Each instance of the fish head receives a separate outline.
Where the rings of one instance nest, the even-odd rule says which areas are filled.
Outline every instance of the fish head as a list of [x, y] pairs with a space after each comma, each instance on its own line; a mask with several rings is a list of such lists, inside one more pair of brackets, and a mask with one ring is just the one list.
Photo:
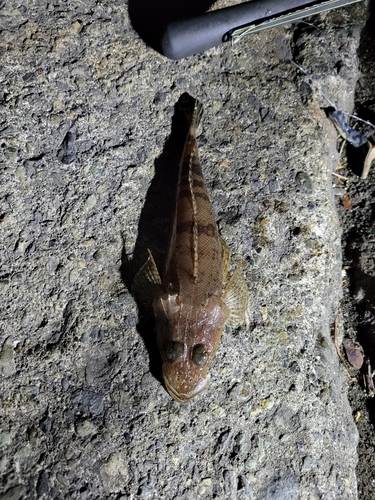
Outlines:
[[209, 378], [208, 370], [219, 343], [222, 331], [229, 314], [229, 310], [220, 297], [212, 295], [199, 307], [188, 306], [181, 302], [177, 294], [165, 294], [154, 301], [153, 305], [156, 321], [156, 330], [160, 352], [163, 362], [163, 378], [167, 390], [172, 397], [180, 403], [187, 402], [203, 390], [207, 383]]

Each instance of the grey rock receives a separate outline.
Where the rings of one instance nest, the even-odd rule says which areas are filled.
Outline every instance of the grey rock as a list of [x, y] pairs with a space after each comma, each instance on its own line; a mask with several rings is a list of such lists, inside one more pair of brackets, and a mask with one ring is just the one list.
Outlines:
[[18, 485], [11, 488], [10, 488], [5, 492], [1, 494], [0, 492], [0, 500], [17, 500], [21, 499], [25, 491], [25, 486], [23, 485]]
[[[336, 212], [331, 173], [337, 166], [337, 133], [322, 109], [328, 106], [322, 94], [334, 100], [337, 108], [350, 113], [353, 93], [359, 75], [356, 51], [365, 16], [364, 3], [315, 17], [316, 29], [305, 30], [299, 25], [273, 29], [180, 61], [167, 61], [142, 41], [132, 26], [127, 4], [118, 0], [56, 3], [6, 1], [2, 37], [0, 157], [0, 198], [3, 202], [0, 214], [0, 350], [2, 426], [1, 494], [5, 498], [89, 498], [164, 498], [213, 498], [310, 500], [321, 497], [356, 500], [356, 433], [346, 395], [347, 383], [330, 334], [342, 293], [340, 227]], [[160, 381], [160, 365], [152, 320], [142, 316], [130, 292], [132, 278], [147, 256], [148, 238], [155, 242], [155, 259], [162, 270], [165, 255], [164, 236], [171, 221], [156, 222], [165, 204], [173, 206], [174, 191], [165, 183], [158, 184], [163, 168], [171, 181], [180, 160], [180, 146], [169, 138], [174, 129], [175, 105], [184, 91], [201, 100], [204, 106], [198, 150], [221, 233], [232, 251], [232, 266], [243, 259], [251, 299], [247, 321], [236, 330], [225, 330], [212, 366], [210, 386], [190, 403], [181, 405], [171, 400]], [[236, 4], [235, 0], [218, 0], [215, 8]]]
[[3, 344], [0, 351], [0, 369], [1, 373], [4, 377], [8, 377], [12, 375], [16, 372], [16, 368], [14, 356], [14, 351], [12, 343], [12, 339], [9, 337]]
[[49, 485], [47, 473], [44, 469], [39, 475], [37, 482], [36, 488], [36, 492], [38, 497], [39, 498], [48, 493], [49, 489]]
[[299, 497], [299, 492], [298, 483], [296, 479], [293, 475], [286, 471], [277, 476], [272, 478], [273, 479], [268, 480], [266, 485], [260, 490], [260, 498], [264, 498], [266, 500], [297, 500]]
[[76, 158], [76, 133], [74, 132], [68, 131], [65, 136], [62, 142], [61, 147], [58, 152], [58, 159], [64, 164], [70, 164], [74, 162]]
[[299, 188], [304, 192], [308, 194], [311, 194], [313, 190], [313, 186], [312, 181], [309, 175], [305, 172], [300, 171], [296, 175], [296, 183]]
[[101, 347], [99, 350], [92, 350], [88, 359], [85, 372], [86, 381], [88, 385], [93, 385], [96, 379], [104, 378], [105, 376], [109, 376], [111, 372], [115, 369], [115, 365], [117, 360], [117, 354], [110, 349]]
[[280, 191], [280, 187], [279, 183], [276, 179], [272, 179], [269, 183], [269, 187], [270, 193], [274, 193]]
[[302, 96], [309, 96], [313, 92], [311, 87], [307, 82], [303, 81], [304, 82], [301, 82], [299, 89]]
[[44, 433], [48, 433], [51, 431], [52, 425], [52, 420], [47, 416], [45, 416], [39, 423], [39, 427]]
[[227, 498], [231, 500], [235, 500], [237, 496], [237, 488], [236, 479], [237, 479], [234, 472], [232, 471], [227, 470], [225, 471], [224, 472], [224, 490], [225, 498]]
[[78, 390], [73, 393], [72, 398], [72, 403], [77, 412], [83, 414], [93, 415], [95, 416], [101, 414], [103, 410], [103, 397], [99, 394], [92, 391], [84, 390]]

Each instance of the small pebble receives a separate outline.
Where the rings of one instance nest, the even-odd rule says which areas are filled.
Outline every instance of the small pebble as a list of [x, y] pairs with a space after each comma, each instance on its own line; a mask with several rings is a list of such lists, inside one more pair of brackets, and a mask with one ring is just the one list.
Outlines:
[[334, 195], [339, 196], [344, 196], [346, 194], [346, 190], [343, 188], [338, 187], [334, 187], [333, 190]]
[[312, 181], [309, 175], [302, 171], [301, 171], [296, 174], [296, 183], [299, 188], [304, 192], [307, 194], [311, 194], [313, 189]]
[[83, 421], [78, 421], [75, 426], [76, 432], [80, 437], [84, 437], [95, 434], [97, 432], [97, 428], [96, 427], [91, 421], [87, 420], [81, 420]]
[[137, 495], [141, 498], [146, 498], [151, 495], [151, 490], [146, 486], [141, 486], [138, 490]]
[[242, 403], [247, 402], [251, 397], [251, 388], [250, 384], [246, 381], [244, 381], [234, 385], [232, 389], [230, 390], [230, 394], [232, 398]]
[[90, 194], [92, 195], [89, 195], [84, 204], [84, 208], [85, 210], [89, 210], [93, 208], [97, 202], [97, 198], [95, 194]]

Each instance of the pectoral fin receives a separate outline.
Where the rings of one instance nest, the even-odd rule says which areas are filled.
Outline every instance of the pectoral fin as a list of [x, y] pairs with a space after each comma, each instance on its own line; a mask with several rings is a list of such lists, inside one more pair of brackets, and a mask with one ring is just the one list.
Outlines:
[[235, 271], [229, 280], [223, 295], [223, 300], [230, 310], [230, 316], [225, 324], [231, 327], [235, 327], [239, 325], [243, 319], [248, 305], [249, 295], [248, 289], [242, 272], [242, 265], [238, 265]]
[[149, 256], [147, 260], [135, 276], [132, 286], [132, 293], [138, 302], [147, 307], [151, 307], [153, 301], [157, 295], [157, 293], [160, 289], [161, 281], [159, 273], [151, 252], [149, 249]]
[[223, 285], [226, 282], [229, 265], [230, 261], [231, 253], [229, 248], [223, 238], [220, 236], [221, 251], [222, 267], [222, 281]]

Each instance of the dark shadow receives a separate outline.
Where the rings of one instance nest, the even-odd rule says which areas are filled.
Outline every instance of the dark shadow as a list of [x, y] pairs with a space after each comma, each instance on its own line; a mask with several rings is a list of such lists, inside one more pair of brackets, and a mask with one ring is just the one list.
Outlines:
[[347, 236], [347, 243], [345, 253], [347, 257], [352, 263], [352, 267], [347, 271], [349, 279], [350, 287], [349, 287], [351, 296], [356, 297], [363, 295], [362, 300], [356, 300], [356, 310], [358, 317], [357, 339], [363, 348], [366, 357], [370, 358], [371, 365], [375, 366], [375, 328], [368, 319], [375, 317], [375, 277], [364, 272], [361, 267], [361, 251], [360, 246], [363, 241], [364, 235], [360, 233], [354, 228]]
[[144, 41], [158, 52], [162, 52], [161, 44], [161, 40], [168, 24], [174, 21], [181, 20], [205, 13], [215, 0], [129, 0], [129, 16], [133, 27]]
[[[155, 174], [149, 187], [139, 221], [138, 228], [138, 235], [131, 261], [123, 249], [121, 271], [123, 281], [131, 292], [132, 283], [135, 275], [146, 261], [149, 249], [152, 253], [160, 274], [162, 274], [171, 232], [175, 206], [175, 199], [178, 175], [178, 169], [189, 127], [195, 100], [185, 92], [176, 104], [172, 122], [171, 133], [165, 144], [162, 154], [155, 161]], [[137, 328], [149, 353], [150, 372], [161, 381], [161, 360], [154, 331], [154, 323], [152, 311], [146, 309], [144, 305], [138, 301], [139, 315], [139, 321]]]
[[370, 422], [372, 423], [373, 427], [375, 427], [375, 399], [374, 397], [372, 398], [367, 398], [366, 405], [369, 415]]
[[[357, 82], [356, 97], [356, 105], [355, 114], [363, 120], [375, 124], [375, 99], [372, 98], [364, 100], [359, 97], [361, 94], [361, 86], [367, 86], [369, 77], [369, 67], [374, 65], [375, 61], [375, 0], [369, 2], [369, 17], [365, 26], [361, 34], [360, 43], [358, 49], [358, 57], [360, 61], [360, 69], [363, 73]], [[367, 145], [357, 149], [349, 144], [347, 149], [348, 167], [357, 175], [361, 174], [365, 157], [368, 151]], [[373, 142], [375, 136], [375, 132], [374, 128], [359, 121], [356, 124], [357, 129]], [[375, 90], [374, 84], [372, 89]]]
[[[360, 325], [358, 329], [358, 339], [365, 351], [365, 354], [370, 357], [372, 366], [375, 366], [375, 320], [370, 318], [375, 318], [375, 277], [366, 273], [361, 269], [360, 250], [355, 250], [350, 253], [353, 260], [353, 267], [351, 279], [354, 295], [361, 288], [364, 292], [364, 299], [358, 304], [357, 309], [360, 321]], [[373, 72], [373, 66], [375, 62], [375, 0], [369, 1], [369, 17], [362, 32], [360, 42], [358, 49], [358, 55], [360, 62], [360, 68], [366, 78], [365, 82], [369, 82], [369, 78]], [[356, 114], [361, 118], [375, 124], [375, 98], [374, 96], [375, 86], [372, 78], [372, 98], [356, 102]], [[353, 230], [353, 238], [365, 240], [371, 235], [370, 228], [374, 226], [375, 218], [375, 210], [374, 203], [370, 201], [371, 212], [367, 209], [366, 217], [368, 220], [368, 228], [365, 233], [362, 229], [360, 235]], [[365, 131], [367, 136], [374, 140], [374, 129], [365, 127]], [[372, 412], [371, 422], [375, 425], [375, 412]], [[363, 168], [363, 155], [360, 159]], [[358, 86], [363, 85], [360, 78]], [[371, 406], [375, 409], [375, 405]]]
[[[364, 266], [362, 257], [364, 250], [370, 254], [371, 248], [370, 240], [373, 236], [372, 228], [375, 222], [375, 212], [372, 177], [373, 165], [368, 180], [355, 183], [349, 189], [349, 196], [353, 195], [355, 202], [351, 216], [346, 215], [346, 224], [349, 229], [346, 238], [345, 259], [350, 268], [347, 272], [349, 277], [351, 301], [349, 324], [355, 326], [358, 341], [364, 349], [364, 354], [371, 364], [371, 368], [375, 368], [375, 276], [370, 274], [374, 268], [372, 264]], [[369, 17], [361, 35], [360, 42], [357, 53], [359, 60], [360, 77], [357, 82], [355, 98], [355, 114], [364, 120], [375, 124], [375, 82], [374, 78], [375, 48], [375, 0], [370, 0], [369, 5]], [[366, 414], [367, 410], [372, 429], [367, 425], [367, 414], [358, 427], [360, 434], [358, 472], [360, 485], [362, 492], [372, 490], [371, 479], [371, 465], [368, 459], [368, 440], [375, 426], [375, 397], [365, 397], [354, 385], [349, 392], [354, 411], [355, 406]], [[363, 168], [364, 152], [351, 146], [348, 150], [348, 167], [359, 176]], [[373, 142], [375, 137], [373, 128], [361, 122], [352, 120], [351, 124]], [[368, 366], [365, 362], [360, 371], [358, 378], [364, 393], [367, 389], [364, 377], [368, 374]]]
[[[367, 143], [360, 147], [355, 147], [347, 141], [345, 141], [346, 155], [348, 164], [348, 168], [359, 177], [362, 173], [364, 161], [368, 151]], [[326, 107], [322, 108], [327, 118], [331, 119], [329, 114], [336, 110], [331, 106]], [[365, 118], [363, 114], [361, 115], [358, 110], [356, 114], [364, 120], [368, 119], [370, 118]], [[339, 136], [340, 138], [338, 144], [338, 150], [340, 149], [343, 139]], [[361, 127], [361, 131], [364, 132], [364, 127]], [[347, 120], [349, 124], [349, 119], [347, 119]]]
[[[350, 144], [351, 143], [346, 142], [346, 147], [347, 165], [348, 169], [352, 171], [355, 175], [360, 176], [362, 172], [364, 165], [365, 159], [368, 152], [368, 145], [366, 144], [358, 148], [357, 148]], [[363, 119], [363, 114], [362, 116], [358, 113], [356, 114]]]
[[360, 43], [358, 49], [358, 56], [361, 62], [364, 60], [368, 62], [375, 62], [375, 51], [373, 50], [375, 47], [375, 32], [374, 28], [375, 22], [375, 1], [371, 0], [369, 3], [369, 17], [363, 30], [361, 36]]
[[[356, 115], [363, 119], [364, 120], [369, 122], [373, 124], [375, 123], [375, 113], [374, 109], [375, 105], [375, 99], [370, 99], [358, 104], [356, 108]], [[373, 129], [369, 128], [369, 132], [373, 134]], [[363, 129], [367, 129], [366, 125], [363, 125]], [[375, 50], [375, 42], [374, 44], [374, 52]], [[374, 21], [374, 27], [375, 25], [375, 19]], [[375, 63], [375, 59], [373, 63], [374, 65]]]
[[[363, 296], [362, 300], [357, 300], [355, 306], [357, 317], [357, 339], [363, 349], [365, 357], [369, 360], [372, 370], [375, 366], [375, 277], [364, 272], [361, 267], [361, 253], [360, 246], [363, 241], [364, 236], [361, 230], [354, 229], [348, 234], [345, 254], [352, 263], [351, 269], [348, 269], [348, 274], [350, 286], [350, 293], [352, 297], [356, 297]], [[368, 398], [366, 404], [369, 414], [369, 419], [375, 428], [375, 398]], [[367, 390], [363, 383], [368, 372], [368, 366], [364, 363], [360, 371], [361, 374], [360, 379], [363, 389]]]

